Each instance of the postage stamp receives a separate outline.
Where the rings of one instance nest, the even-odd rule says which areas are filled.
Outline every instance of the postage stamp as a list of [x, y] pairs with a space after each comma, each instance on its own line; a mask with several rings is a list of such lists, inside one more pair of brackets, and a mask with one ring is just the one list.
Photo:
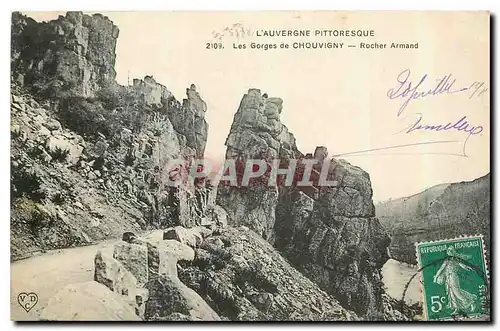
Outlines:
[[416, 250], [418, 265], [421, 275], [421, 281], [423, 300], [423, 308], [426, 319], [430, 321], [472, 318], [489, 314], [489, 279], [485, 255], [483, 236], [478, 235], [444, 240], [416, 243]]

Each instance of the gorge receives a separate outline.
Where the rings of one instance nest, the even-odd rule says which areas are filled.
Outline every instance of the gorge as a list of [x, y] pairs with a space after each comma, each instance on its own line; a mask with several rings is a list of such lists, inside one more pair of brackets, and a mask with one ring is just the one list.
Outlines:
[[[416, 315], [414, 311], [390, 298], [384, 291], [381, 271], [388, 258], [389, 236], [376, 216], [369, 173], [343, 160], [328, 158], [328, 150], [319, 143], [315, 151], [302, 152], [298, 150], [295, 137], [280, 120], [286, 102], [252, 87], [243, 95], [226, 141], [226, 159], [278, 159], [285, 165], [292, 159], [311, 160], [314, 171], [326, 161], [329, 165], [328, 178], [337, 179], [337, 186], [324, 187], [313, 181], [313, 186], [254, 185], [247, 187], [215, 186], [204, 180], [178, 187], [166, 185], [164, 178], [170, 160], [185, 159], [176, 171], [184, 177], [193, 161], [204, 157], [207, 138], [211, 133], [205, 115], [210, 111], [194, 83], [186, 88], [186, 96], [180, 101], [152, 76], [133, 80], [133, 85], [121, 86], [115, 80], [115, 49], [120, 29], [102, 14], [87, 15], [79, 12], [69, 12], [53, 21], [39, 22], [19, 13], [12, 15], [11, 103], [11, 261], [44, 254], [48, 250], [90, 245], [114, 239], [110, 246], [95, 253], [93, 281], [65, 286], [40, 312], [40, 319], [57, 319], [60, 307], [53, 302], [69, 301], [75, 291], [89, 304], [103, 297], [112, 297], [123, 314], [110, 312], [107, 316], [157, 321], [188, 320], [322, 320], [339, 321], [362, 320], [407, 320]], [[94, 319], [107, 318], [97, 310], [89, 317]]]

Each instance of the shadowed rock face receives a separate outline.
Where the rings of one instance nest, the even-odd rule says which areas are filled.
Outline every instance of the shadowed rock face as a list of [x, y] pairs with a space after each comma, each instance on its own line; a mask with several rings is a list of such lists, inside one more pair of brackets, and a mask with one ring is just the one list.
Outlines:
[[[247, 159], [272, 159], [281, 158], [285, 159], [299, 157], [300, 153], [295, 144], [295, 139], [285, 126], [280, 122], [279, 118], [282, 108], [282, 100], [278, 98], [268, 98], [262, 95], [259, 89], [251, 89], [244, 95], [234, 119], [226, 144], [227, 148], [226, 159], [236, 159], [239, 163], [244, 165]], [[274, 212], [278, 198], [278, 186], [268, 186], [266, 182], [246, 187], [237, 188], [218, 185], [217, 204], [222, 205], [227, 212], [232, 225], [246, 225], [272, 243], [274, 239], [274, 227], [275, 219]]]
[[195, 155], [200, 158], [203, 157], [208, 134], [208, 124], [205, 119], [205, 115], [207, 110], [207, 105], [196, 90], [196, 86], [193, 83], [186, 91], [186, 98], [180, 103], [165, 86], [159, 83], [151, 76], [146, 76], [144, 80], [138, 79], [133, 79], [133, 89], [146, 104], [158, 107], [160, 112], [166, 114], [175, 131], [181, 135], [185, 141], [185, 144], [196, 151]]
[[[115, 81], [116, 73], [114, 69], [116, 55], [115, 51], [119, 30], [108, 18], [100, 14], [86, 15], [80, 12], [69, 12], [55, 20], [47, 22], [38, 22], [15, 11], [12, 16], [11, 64], [13, 81], [28, 87], [38, 94], [53, 98], [61, 98], [69, 96], [92, 97], [108, 93], [105, 88], [120, 89]], [[168, 118], [176, 132], [182, 135], [187, 146], [194, 149], [198, 158], [203, 156], [207, 138], [208, 125], [205, 120], [206, 104], [201, 98], [194, 84], [186, 89], [186, 97], [180, 104], [166, 87], [156, 82], [152, 76], [147, 76], [143, 79], [133, 79], [132, 91], [137, 92], [137, 97], [142, 98], [145, 104], [159, 108]]]
[[[380, 270], [388, 258], [386, 250], [390, 240], [375, 215], [370, 178], [365, 171], [342, 160], [328, 159], [327, 147], [319, 146], [315, 152], [304, 156], [297, 148], [294, 137], [279, 120], [283, 101], [278, 98], [263, 97], [258, 89], [250, 89], [243, 98], [234, 119], [226, 144], [227, 148], [226, 159], [237, 159], [236, 163], [251, 159], [279, 159], [286, 164], [289, 159], [313, 159], [315, 163], [312, 177], [313, 187], [296, 187], [296, 177], [292, 187], [268, 186], [267, 181], [246, 187], [230, 187], [221, 182], [218, 188], [217, 202], [228, 211], [229, 224], [248, 226], [274, 245], [301, 271], [323, 289], [332, 294], [346, 307], [371, 318], [383, 318], [382, 286]], [[314, 174], [318, 175], [325, 160], [329, 166], [327, 179], [337, 182], [334, 186], [320, 187]], [[299, 176], [296, 169], [295, 177]]]
[[47, 22], [37, 22], [16, 12], [12, 16], [12, 54], [11, 61], [14, 78], [25, 85], [33, 84], [38, 88], [51, 94], [50, 89], [66, 91], [85, 97], [92, 97], [101, 86], [114, 82], [116, 74], [114, 69], [116, 40], [119, 34], [119, 29], [106, 17], [100, 14], [85, 15], [80, 12], [68, 12], [66, 16], [61, 16], [57, 19]]
[[381, 312], [383, 308], [382, 299], [383, 287], [380, 270], [388, 258], [386, 251], [390, 240], [374, 214], [375, 210], [372, 201], [372, 191], [369, 175], [358, 167], [353, 166], [346, 161], [331, 159], [328, 176], [338, 183], [331, 187], [316, 187], [317, 191], [312, 197], [292, 187], [281, 190], [276, 212], [276, 246], [298, 269], [328, 292], [334, 295], [344, 306], [354, 310], [359, 314], [373, 319], [382, 318]]

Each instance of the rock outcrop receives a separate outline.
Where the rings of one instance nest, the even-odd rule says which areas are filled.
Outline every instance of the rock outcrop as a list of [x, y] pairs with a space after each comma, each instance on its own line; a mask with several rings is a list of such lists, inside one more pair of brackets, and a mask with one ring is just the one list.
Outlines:
[[[299, 164], [293, 174], [292, 186], [280, 185], [279, 179], [274, 186], [267, 186], [268, 176], [263, 175], [263, 181], [257, 181], [247, 187], [236, 187], [219, 183], [217, 201], [228, 213], [229, 224], [248, 226], [274, 245], [303, 273], [340, 301], [344, 306], [372, 319], [383, 319], [382, 286], [380, 269], [387, 259], [386, 249], [390, 240], [375, 215], [370, 179], [367, 173], [343, 160], [327, 159], [328, 153], [325, 147], [319, 146], [314, 153], [304, 155], [297, 149], [294, 137], [280, 121], [283, 101], [278, 98], [269, 98], [256, 89], [250, 89], [243, 98], [226, 141], [227, 148], [226, 159], [234, 159], [244, 165], [248, 159], [265, 159], [270, 166], [273, 159], [279, 159], [280, 168], [286, 168], [292, 159], [298, 159]], [[305, 159], [313, 163], [311, 174], [312, 185], [306, 186], [297, 185], [305, 170], [300, 164]], [[318, 180], [323, 164], [328, 166], [327, 179], [336, 183], [332, 186], [320, 186]]]
[[[95, 281], [104, 285], [110, 290], [114, 292], [132, 308], [136, 315], [143, 319], [144, 316], [145, 303], [148, 297], [148, 292], [141, 287], [133, 273], [124, 265], [113, 257], [111, 252], [103, 250], [97, 252], [94, 261], [94, 281]], [[147, 259], [144, 263], [147, 264]]]
[[195, 150], [196, 157], [203, 157], [208, 133], [208, 124], [205, 119], [205, 114], [207, 110], [207, 106], [196, 90], [196, 86], [193, 83], [186, 91], [186, 98], [180, 103], [165, 86], [156, 82], [152, 76], [146, 76], [144, 80], [134, 79], [132, 88], [138, 98], [140, 98], [148, 105], [154, 106], [159, 108], [159, 112], [166, 114], [175, 131], [182, 135], [186, 145]]
[[17, 12], [13, 12], [12, 19], [11, 61], [13, 78], [24, 85], [32, 87], [48, 95], [54, 95], [60, 93], [67, 92], [85, 97], [91, 97], [105, 85], [113, 83], [116, 75], [114, 68], [116, 42], [119, 35], [119, 29], [106, 17], [100, 14], [85, 15], [80, 12], [68, 12], [66, 16], [61, 16], [57, 19], [49, 22], [38, 22]]
[[181, 314], [188, 317], [190, 320], [209, 321], [219, 321], [220, 319], [216, 312], [194, 291], [186, 286], [177, 278], [167, 276], [163, 276], [148, 283], [146, 287], [151, 294], [146, 304], [145, 318], [148, 320], [171, 320], [173, 314]]
[[447, 239], [465, 235], [483, 234], [484, 238], [488, 260], [489, 260], [490, 242], [491, 203], [490, 198], [490, 173], [473, 181], [448, 184], [437, 185], [415, 195], [384, 202], [376, 206], [376, 213], [382, 224], [391, 234], [390, 254], [393, 259], [412, 264], [416, 264], [416, 258], [414, 246], [415, 242], [432, 240]]
[[179, 278], [188, 286], [195, 290], [199, 294], [222, 316], [230, 320], [249, 321], [261, 321], [272, 320], [277, 321], [296, 320], [315, 321], [319, 320], [342, 321], [356, 320], [356, 314], [345, 309], [332, 297], [323, 291], [314, 283], [305, 277], [295, 269], [267, 242], [253, 231], [245, 227], [229, 227], [220, 230], [216, 230], [212, 236], [205, 240], [201, 247], [197, 249], [195, 259], [191, 265], [183, 265], [179, 270]]
[[[168, 309], [164, 312], [155, 314], [153, 310], [157, 308], [162, 304], [167, 304], [166, 297], [162, 297], [157, 286], [152, 291], [153, 287], [164, 279], [175, 279], [179, 282], [177, 276], [177, 263], [181, 261], [193, 261], [195, 252], [188, 246], [178, 241], [158, 239], [162, 231], [153, 233], [141, 239], [128, 231], [122, 241], [98, 251], [94, 260], [94, 280], [104, 285], [110, 290], [116, 293], [134, 310], [136, 315], [142, 319], [150, 320], [164, 317], [173, 313], [189, 313], [184, 310]], [[175, 287], [183, 293], [189, 293], [185, 289]]]
[[371, 186], [368, 174], [359, 168], [351, 165], [344, 160], [332, 160], [329, 174], [338, 181], [336, 186], [318, 188], [316, 199], [299, 190], [284, 190], [278, 203], [276, 215], [277, 220], [276, 229], [277, 235], [276, 246], [298, 269], [328, 292], [334, 295], [344, 306], [354, 310], [360, 315], [367, 316], [371, 319], [382, 319], [383, 306], [381, 296], [383, 289], [380, 270], [388, 259], [387, 250], [390, 240], [374, 214], [375, 213], [371, 197]]
[[[244, 96], [236, 113], [226, 143], [227, 148], [226, 159], [233, 159], [244, 168], [246, 160], [255, 159], [271, 160], [278, 158], [297, 158], [301, 155], [295, 144], [295, 138], [279, 120], [283, 101], [278, 98], [269, 98], [257, 89], [251, 89]], [[216, 203], [220, 205], [227, 211], [230, 224], [237, 226], [244, 225], [249, 227], [270, 242], [274, 241], [275, 210], [278, 198], [278, 189], [277, 185], [268, 186], [267, 183], [252, 182], [246, 187], [230, 187], [227, 183], [221, 182], [218, 187]], [[240, 176], [237, 181], [242, 181]]]

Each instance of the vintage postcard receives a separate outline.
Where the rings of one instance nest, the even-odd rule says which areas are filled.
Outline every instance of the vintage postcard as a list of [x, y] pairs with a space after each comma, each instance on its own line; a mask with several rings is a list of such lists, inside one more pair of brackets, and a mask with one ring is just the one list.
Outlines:
[[490, 13], [483, 11], [276, 11], [36, 12], [12, 12], [11, 27], [11, 212], [10, 225], [11, 319], [15, 321], [337, 321], [490, 321], [490, 238], [491, 212], [490, 163]]

